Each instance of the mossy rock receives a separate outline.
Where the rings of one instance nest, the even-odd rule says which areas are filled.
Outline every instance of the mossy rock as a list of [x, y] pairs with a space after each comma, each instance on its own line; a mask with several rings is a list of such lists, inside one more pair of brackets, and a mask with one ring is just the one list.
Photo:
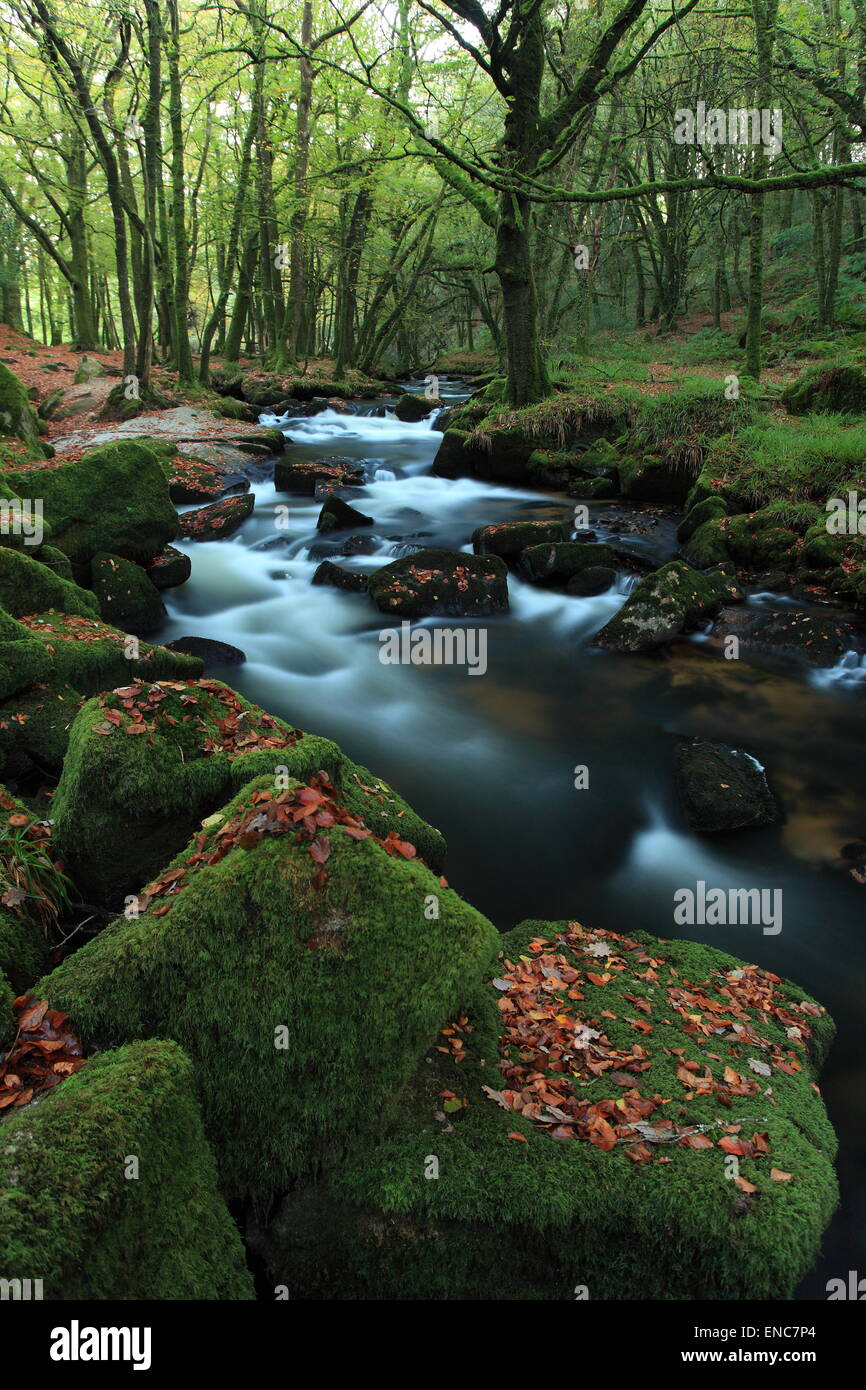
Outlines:
[[699, 528], [709, 521], [719, 520], [729, 513], [725, 499], [717, 495], [712, 495], [690, 506], [683, 520], [678, 527], [677, 538], [681, 543], [687, 542]]
[[794, 415], [834, 413], [863, 415], [866, 411], [866, 374], [859, 368], [849, 366], [837, 365], [809, 370], [798, 380], [786, 388], [782, 394], [782, 402], [789, 413]]
[[506, 612], [508, 608], [507, 570], [504, 561], [497, 555], [480, 556], [435, 549], [425, 549], [391, 562], [369, 575], [368, 592], [373, 602], [382, 612], [409, 619], [428, 616], [487, 617]]
[[603, 501], [611, 499], [618, 495], [618, 487], [614, 480], [603, 477], [594, 477], [590, 478], [578, 478], [571, 481], [568, 485], [568, 495], [575, 498], [596, 501]]
[[177, 854], [204, 818], [245, 783], [262, 774], [303, 779], [322, 769], [335, 774], [344, 757], [335, 743], [298, 730], [266, 713], [218, 681], [169, 681], [161, 685], [136, 683], [100, 695], [84, 705], [73, 726], [62, 774], [52, 805], [56, 844], [77, 883], [97, 901], [119, 907]]
[[434, 872], [440, 873], [444, 866], [447, 850], [445, 838], [440, 831], [423, 820], [394, 789], [364, 767], [345, 759], [337, 769], [335, 783], [339, 789], [341, 802], [379, 837], [384, 838], [392, 831], [415, 846], [419, 854]]
[[214, 407], [215, 413], [221, 417], [249, 423], [257, 423], [261, 412], [259, 407], [231, 397], [222, 397]]
[[22, 551], [0, 547], [0, 605], [15, 618], [51, 609], [63, 613], [94, 617], [98, 616], [98, 605], [94, 596], [66, 578], [62, 577], [31, 554]]
[[[141, 1041], [89, 1059], [83, 1068], [33, 1103], [0, 1116], [0, 1266], [6, 1279], [42, 1279], [45, 1300], [239, 1300], [254, 1298], [241, 1241], [217, 1188], [215, 1164], [203, 1132], [190, 1061], [174, 1042]], [[137, 1175], [129, 1177], [132, 1158], [137, 1160]]]
[[60, 578], [74, 583], [74, 576], [72, 566], [68, 556], [53, 546], [43, 544], [39, 549], [35, 558], [44, 566], [56, 574]]
[[561, 520], [547, 521], [546, 520], [509, 522], [479, 527], [471, 534], [474, 553], [481, 555], [496, 555], [512, 560], [529, 547], [566, 541], [570, 532], [568, 522]]
[[410, 423], [418, 422], [427, 418], [442, 403], [437, 399], [430, 399], [424, 396], [409, 393], [405, 393], [398, 398], [394, 410], [395, 418], [401, 422]]
[[37, 417], [23, 385], [16, 375], [4, 364], [0, 362], [0, 435], [14, 436], [28, 444], [37, 458], [43, 451], [39, 438], [39, 426]]
[[8, 475], [14, 487], [35, 490], [43, 500], [45, 516], [51, 527], [51, 545], [65, 553], [76, 567], [87, 564], [97, 552], [107, 551], [145, 564], [177, 536], [178, 518], [170, 497], [158, 450], [144, 440], [128, 439], [97, 447], [77, 460], [61, 460], [20, 475], [11, 470]]
[[702, 574], [679, 561], [672, 561], [642, 580], [631, 593], [623, 606], [593, 639], [596, 645], [622, 652], [641, 652], [657, 647], [694, 628], [704, 619], [714, 615], [724, 603], [741, 600], [742, 595], [735, 581], [721, 571]]
[[52, 659], [42, 643], [24, 626], [0, 608], [0, 700], [50, 676], [52, 669]]
[[627, 457], [620, 462], [618, 471], [620, 488], [623, 496], [631, 501], [646, 501], [680, 505], [684, 503], [692, 485], [692, 479], [687, 473], [676, 468], [669, 459], [651, 456]]
[[520, 576], [531, 583], [563, 586], [574, 576], [587, 569], [598, 567], [617, 569], [618, 562], [615, 550], [610, 545], [587, 542], [562, 541], [556, 544], [532, 545], [521, 553], [519, 565]]
[[99, 552], [92, 560], [91, 582], [103, 620], [130, 633], [144, 635], [155, 631], [165, 622], [166, 610], [158, 591], [144, 570], [138, 565], [119, 556]]
[[[439, 1028], [486, 969], [499, 937], [490, 923], [438, 880], [420, 860], [391, 855], [375, 838], [353, 839], [340, 824], [323, 825], [315, 842], [298, 842], [297, 820], [268, 835], [242, 829], [267, 818], [261, 807], [274, 795], [273, 777], [250, 783], [174, 861], [136, 918], [119, 918], [39, 984], [40, 995], [68, 1013], [87, 1046], [105, 1047], [151, 1033], [175, 1039], [193, 1057], [208, 1135], [217, 1154], [223, 1188], [229, 1197], [251, 1194], [262, 1207], [299, 1176], [341, 1159], [347, 1145], [358, 1135], [381, 1133], [399, 1092]], [[289, 782], [288, 797], [310, 796], [314, 788]]]
[[25, 759], [43, 773], [59, 774], [67, 749], [71, 728], [85, 698], [70, 686], [51, 683], [38, 683], [0, 702], [0, 768], [12, 756]]
[[36, 927], [18, 917], [16, 913], [0, 905], [0, 970], [10, 983], [16, 994], [25, 993], [45, 970], [49, 968], [50, 960], [47, 942]]
[[[203, 665], [199, 659], [147, 643], [95, 618], [46, 612], [27, 615], [20, 625], [36, 643], [43, 662], [47, 657], [47, 666], [41, 666], [38, 674], [13, 688], [18, 689], [49, 677], [57, 684], [67, 684], [87, 695], [136, 679], [194, 679], [202, 673]], [[0, 619], [0, 698], [6, 693], [2, 687], [2, 665], [5, 656]]]
[[718, 564], [725, 563], [731, 559], [726, 539], [726, 534], [721, 525], [722, 517], [716, 517], [705, 521], [694, 530], [683, 546], [683, 556], [698, 569], [706, 569]]
[[[404, 1100], [403, 1120], [383, 1141], [357, 1147], [323, 1185], [302, 1185], [287, 1197], [258, 1246], [274, 1283], [286, 1283], [301, 1299], [500, 1300], [787, 1300], [815, 1260], [838, 1197], [832, 1162], [836, 1142], [814, 1082], [834, 1031], [828, 1015], [795, 986], [773, 980], [725, 953], [695, 943], [585, 932], [574, 923], [525, 922], [505, 937], [495, 987], [483, 987], [418, 1069]], [[739, 1157], [739, 1176], [719, 1143], [736, 1121], [752, 1155]], [[499, 1050], [502, 1028], [522, 1017], [526, 1044]], [[540, 1016], [547, 1019], [556, 1057], [537, 1049]], [[740, 1007], [742, 981], [755, 986], [755, 1007]], [[572, 1002], [561, 969], [577, 972], [577, 1000]], [[628, 1124], [642, 1110], [651, 1139]], [[741, 1095], [724, 1076], [725, 1066], [741, 1078]], [[789, 1040], [786, 1027], [799, 1027], [807, 1045]], [[752, 1057], [770, 1073], [770, 1082], [748, 1065]], [[597, 1035], [576, 1045], [581, 1024]], [[690, 1130], [703, 1149], [679, 1141]], [[503, 1078], [499, 1064], [520, 1070]], [[463, 1042], [457, 1067], [453, 1039]]]
[[801, 539], [795, 530], [781, 523], [778, 512], [769, 509], [727, 518], [719, 522], [719, 534], [723, 539], [729, 556], [738, 566], [751, 571], [777, 571], [786, 572], [796, 568], [802, 546]]

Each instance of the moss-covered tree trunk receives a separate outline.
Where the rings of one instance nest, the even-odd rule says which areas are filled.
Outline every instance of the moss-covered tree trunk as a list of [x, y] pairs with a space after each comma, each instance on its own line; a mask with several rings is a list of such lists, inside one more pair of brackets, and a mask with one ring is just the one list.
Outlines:
[[[749, 234], [749, 277], [746, 337], [746, 372], [757, 380], [761, 375], [761, 330], [762, 324], [765, 197], [764, 193], [753, 193], [751, 199]], [[752, 0], [758, 68], [757, 97], [756, 104], [760, 111], [769, 108], [772, 101], [772, 61], [778, 0]], [[767, 172], [767, 156], [765, 147], [760, 143], [756, 146], [753, 160], [752, 177], [757, 180], [765, 179]]]
[[[520, 407], [544, 398], [551, 388], [541, 347], [540, 323], [531, 252], [532, 205], [528, 198], [506, 191], [500, 195], [496, 233], [495, 269], [502, 291], [504, 348], [508, 398], [513, 406]], [[524, 24], [510, 61], [510, 98], [500, 162], [504, 170], [531, 177], [535, 171], [540, 114], [540, 95], [545, 63], [543, 30], [537, 8]]]

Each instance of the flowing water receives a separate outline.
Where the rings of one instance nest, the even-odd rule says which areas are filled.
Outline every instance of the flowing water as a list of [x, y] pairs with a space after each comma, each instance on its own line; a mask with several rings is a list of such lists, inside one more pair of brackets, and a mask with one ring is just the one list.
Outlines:
[[[317, 564], [342, 542], [315, 532], [321, 502], [274, 491], [272, 462], [249, 466], [256, 511], [228, 541], [182, 544], [194, 561], [191, 581], [167, 595], [169, 619], [155, 641], [192, 634], [229, 641], [247, 652], [246, 665], [209, 671], [290, 723], [326, 735], [394, 786], [448, 838], [448, 882], [504, 929], [525, 917], [578, 919], [601, 928], [697, 938], [795, 979], [829, 1007], [840, 1027], [822, 1085], [839, 1136], [843, 1207], [826, 1238], [824, 1255], [799, 1291], [804, 1298], [824, 1298], [827, 1279], [866, 1269], [866, 1083], [864, 1056], [864, 889], [837, 864], [842, 845], [866, 837], [866, 758], [861, 719], [866, 667], [853, 652], [833, 672], [813, 673], [745, 660], [728, 661], [696, 640], [657, 655], [623, 656], [591, 648], [590, 638], [622, 604], [633, 580], [623, 574], [610, 592], [585, 599], [531, 587], [509, 575], [510, 613], [484, 622], [487, 632], [487, 674], [472, 677], [464, 667], [381, 664], [379, 633], [393, 623], [361, 596], [309, 583]], [[440, 437], [427, 421], [402, 425], [380, 402], [280, 423], [295, 457], [347, 456], [364, 464], [366, 485], [343, 495], [376, 523], [363, 532], [375, 552], [334, 559], [366, 571], [422, 545], [468, 550], [474, 527], [508, 520], [571, 517], [575, 503], [562, 496], [429, 475]], [[672, 781], [675, 747], [683, 736], [698, 735], [744, 748], [761, 760], [786, 810], [783, 824], [710, 839], [689, 832]], [[713, 887], [782, 889], [783, 927], [777, 936], [748, 925], [676, 927], [673, 892], [701, 879]], [[589, 504], [593, 530], [660, 562], [676, 553], [675, 518], [611, 504]], [[575, 789], [575, 768], [587, 767], [589, 788]], [[460, 385], [441, 380], [442, 395], [460, 397]], [[777, 595], [754, 595], [750, 602], [779, 604]]]

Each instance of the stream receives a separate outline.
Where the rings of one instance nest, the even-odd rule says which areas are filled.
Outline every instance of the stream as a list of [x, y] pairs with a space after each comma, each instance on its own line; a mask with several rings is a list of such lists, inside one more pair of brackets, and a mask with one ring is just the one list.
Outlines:
[[[239, 532], [224, 542], [175, 542], [192, 557], [192, 578], [167, 594], [168, 620], [152, 640], [162, 642], [190, 634], [231, 642], [247, 654], [246, 665], [207, 670], [291, 724], [333, 738], [351, 756], [391, 783], [448, 841], [449, 884], [505, 930], [525, 917], [577, 919], [596, 927], [699, 939], [794, 979], [830, 1009], [840, 1030], [821, 1087], [840, 1139], [841, 1208], [825, 1238], [824, 1254], [798, 1291], [801, 1298], [825, 1299], [827, 1279], [866, 1269], [866, 1065], [864, 1061], [864, 888], [837, 865], [841, 846], [866, 835], [866, 744], [861, 733], [866, 671], [853, 655], [830, 673], [778, 667], [759, 658], [728, 661], [697, 638], [656, 655], [624, 656], [592, 648], [589, 639], [623, 603], [634, 579], [624, 573], [610, 592], [584, 599], [527, 585], [509, 573], [510, 613], [487, 620], [487, 671], [481, 679], [462, 667], [381, 664], [379, 632], [400, 624], [375, 611], [367, 597], [309, 583], [322, 558], [367, 571], [423, 545], [470, 551], [474, 527], [506, 521], [572, 516], [575, 502], [561, 495], [430, 476], [441, 435], [426, 421], [402, 425], [381, 400], [279, 422], [294, 458], [340, 455], [364, 463], [366, 485], [340, 493], [376, 522], [363, 533], [374, 554], [335, 555], [348, 533], [325, 537], [315, 531], [322, 500], [275, 492], [272, 461], [249, 464], [256, 510]], [[673, 783], [677, 739], [692, 734], [744, 748], [760, 760], [786, 813], [781, 824], [716, 838], [690, 832]], [[700, 879], [712, 886], [782, 889], [782, 932], [766, 936], [760, 926], [676, 926], [673, 892]], [[676, 516], [620, 503], [588, 503], [592, 530], [658, 563], [676, 554]], [[440, 393], [449, 404], [468, 394], [461, 383], [440, 378]], [[588, 788], [575, 789], [577, 766], [588, 768]], [[749, 602], [780, 604], [778, 596], [754, 595]], [[457, 627], [459, 619], [432, 619], [426, 625]]]

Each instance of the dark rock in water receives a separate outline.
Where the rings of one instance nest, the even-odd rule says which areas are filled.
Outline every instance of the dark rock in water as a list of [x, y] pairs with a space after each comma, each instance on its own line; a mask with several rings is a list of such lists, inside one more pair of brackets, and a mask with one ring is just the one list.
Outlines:
[[343, 529], [359, 526], [372, 526], [374, 523], [372, 519], [351, 506], [338, 496], [330, 496], [322, 508], [317, 523], [317, 530], [324, 531]]
[[862, 649], [862, 636], [850, 621], [837, 616], [798, 611], [787, 608], [768, 610], [732, 610], [724, 608], [710, 634], [713, 644], [720, 644], [733, 635], [737, 637], [741, 649], [803, 662], [812, 667], [829, 668], [837, 665], [847, 651]]
[[283, 400], [271, 407], [272, 414], [279, 417], [284, 416], [296, 418], [305, 418], [314, 416], [330, 408], [346, 410], [345, 403], [337, 398], [331, 399], [320, 397], [305, 401], [292, 397]]
[[176, 587], [186, 582], [191, 573], [191, 561], [189, 556], [169, 544], [146, 568], [146, 572], [152, 584], [159, 590]]
[[675, 560], [648, 576], [637, 585], [622, 608], [595, 636], [593, 644], [612, 650], [623, 652], [639, 652], [651, 650], [698, 626], [701, 621], [719, 612], [723, 603], [740, 602], [742, 595], [734, 579], [719, 571], [702, 574]]
[[378, 553], [382, 543], [381, 538], [368, 535], [353, 535], [341, 541], [326, 539], [311, 544], [308, 548], [308, 558], [314, 561], [342, 556], [361, 555], [373, 555]]
[[312, 579], [312, 584], [332, 586], [350, 592], [366, 592], [368, 587], [368, 575], [344, 568], [328, 560], [324, 560], [317, 568]]
[[619, 479], [622, 495], [632, 501], [646, 501], [682, 505], [690, 491], [693, 481], [687, 472], [671, 467], [669, 460], [647, 454], [641, 458], [627, 457], [619, 464]]
[[99, 602], [101, 615], [104, 621], [124, 631], [140, 636], [152, 633], [161, 626], [166, 616], [166, 610], [158, 591], [144, 569], [136, 563], [108, 553], [99, 553], [93, 557], [91, 570], [93, 590]]
[[574, 540], [580, 542], [593, 542], [597, 540], [597, 533], [593, 530], [589, 528], [578, 528], [574, 534]]
[[180, 532], [184, 538], [199, 541], [221, 539], [235, 532], [251, 514], [254, 506], [254, 497], [248, 496], [229, 497], [211, 505], [185, 513], [180, 518]]
[[352, 535], [341, 546], [342, 553], [346, 555], [364, 554], [368, 555], [377, 554], [381, 541], [373, 536], [363, 535]]
[[581, 542], [560, 541], [550, 545], [531, 545], [521, 553], [518, 567], [521, 577], [532, 583], [541, 584], [562, 585], [583, 570], [601, 566], [611, 569], [615, 569], [616, 553], [610, 545]]
[[507, 559], [514, 559], [527, 548], [540, 545], [546, 542], [561, 542], [567, 538], [569, 531], [567, 521], [537, 521], [509, 522], [476, 528], [472, 536], [472, 542], [475, 553], [480, 555], [495, 554]]
[[363, 471], [353, 459], [332, 456], [310, 461], [276, 460], [273, 486], [279, 491], [285, 491], [299, 495], [315, 496], [318, 484], [327, 484], [333, 487], [362, 483], [364, 479]]
[[616, 571], [610, 568], [602, 566], [592, 566], [573, 575], [566, 585], [566, 592], [571, 595], [584, 597], [593, 596], [606, 592], [616, 582]]
[[408, 393], [404, 393], [397, 402], [394, 411], [396, 418], [402, 422], [418, 422], [428, 417], [441, 403], [438, 399], [433, 399]]
[[168, 649], [200, 658], [206, 666], [219, 665], [240, 665], [246, 661], [246, 654], [241, 650], [227, 643], [218, 640], [194, 636], [185, 636], [164, 644]]
[[369, 591], [374, 603], [383, 612], [408, 618], [430, 616], [474, 617], [491, 616], [508, 610], [507, 570], [504, 561], [498, 556], [477, 556], [435, 549], [425, 549], [390, 563], [369, 576]]
[[779, 818], [778, 806], [767, 782], [764, 770], [753, 757], [744, 751], [700, 740], [679, 745], [676, 752], [676, 776], [677, 788], [691, 827], [701, 832], [718, 832], [766, 825]]

